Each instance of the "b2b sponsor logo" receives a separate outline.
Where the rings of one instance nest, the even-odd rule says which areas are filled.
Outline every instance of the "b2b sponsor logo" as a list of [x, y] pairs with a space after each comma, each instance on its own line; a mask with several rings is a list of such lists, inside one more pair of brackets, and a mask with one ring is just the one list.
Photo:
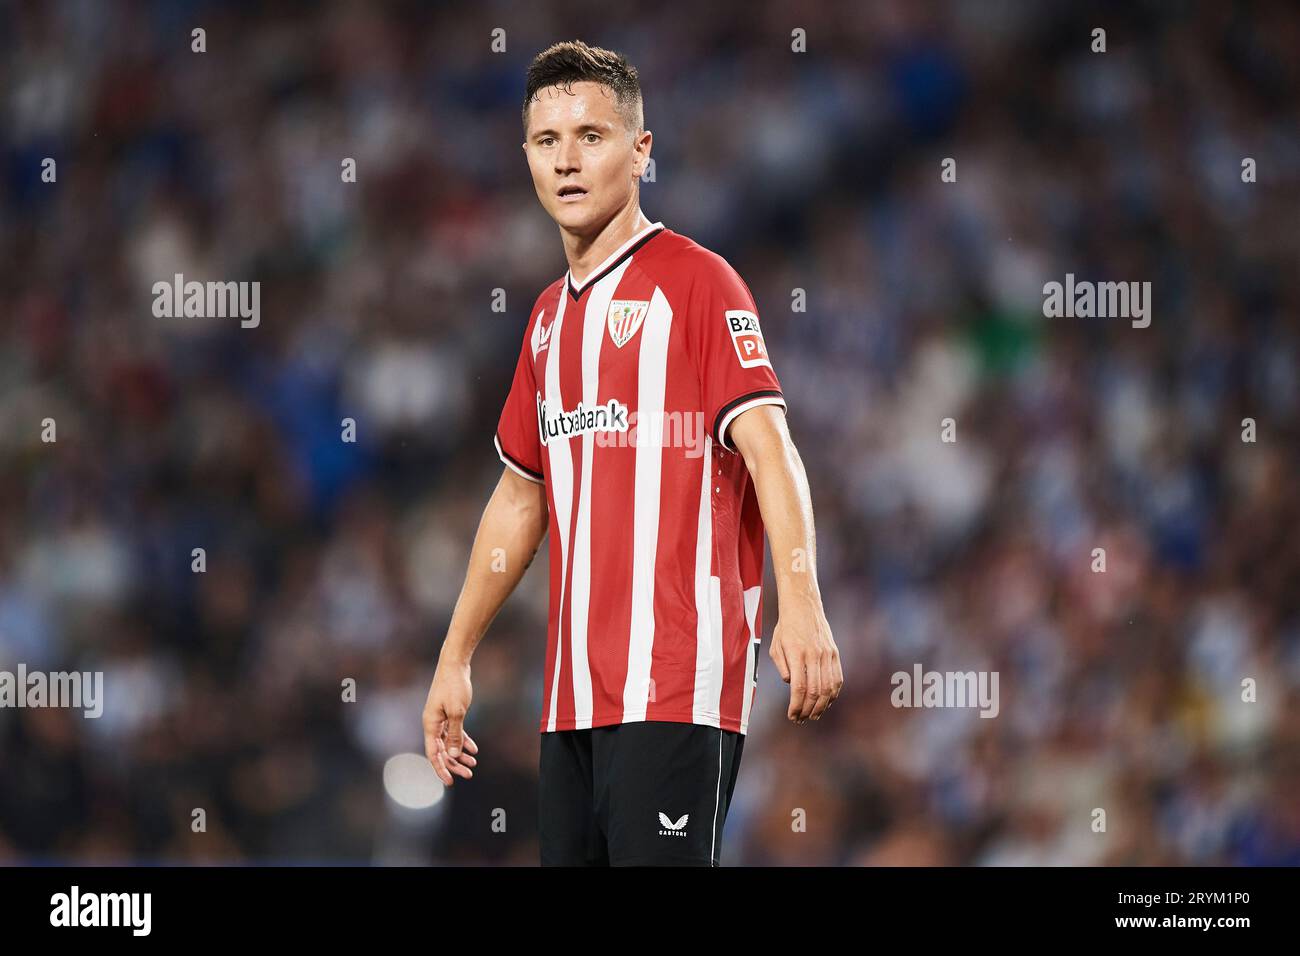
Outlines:
[[759, 366], [771, 366], [756, 314], [746, 310], [726, 310], [725, 315], [729, 330], [741, 367], [748, 368]]

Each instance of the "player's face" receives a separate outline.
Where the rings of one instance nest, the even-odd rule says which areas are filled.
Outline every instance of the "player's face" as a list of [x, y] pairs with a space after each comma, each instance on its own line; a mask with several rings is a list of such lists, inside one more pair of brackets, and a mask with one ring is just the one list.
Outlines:
[[573, 82], [568, 91], [558, 86], [543, 88], [529, 107], [529, 125], [524, 147], [538, 197], [549, 214], [565, 229], [582, 235], [597, 232], [620, 210], [630, 203], [648, 154], [650, 133], [633, 138], [616, 110], [613, 92], [595, 82]]

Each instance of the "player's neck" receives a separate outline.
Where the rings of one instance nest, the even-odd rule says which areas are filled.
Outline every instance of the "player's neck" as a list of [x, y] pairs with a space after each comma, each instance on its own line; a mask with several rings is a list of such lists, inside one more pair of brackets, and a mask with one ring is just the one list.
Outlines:
[[589, 236], [574, 235], [561, 230], [571, 277], [575, 285], [581, 285], [591, 275], [592, 271], [632, 237], [651, 223], [636, 204], [617, 214], [596, 234]]

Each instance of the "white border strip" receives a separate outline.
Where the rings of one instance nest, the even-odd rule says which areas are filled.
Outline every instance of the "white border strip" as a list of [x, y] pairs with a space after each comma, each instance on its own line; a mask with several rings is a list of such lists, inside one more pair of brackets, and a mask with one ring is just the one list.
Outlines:
[[722, 446], [731, 452], [737, 451], [727, 440], [727, 429], [732, 421], [741, 413], [755, 407], [766, 404], [776, 404], [788, 410], [784, 398], [778, 395], [760, 396], [740, 404], [727, 413], [720, 424], [718, 431]]
[[532, 482], [544, 485], [545, 483], [544, 479], [537, 478], [527, 473], [509, 459], [503, 451], [499, 442], [499, 437], [494, 434], [494, 445], [501, 460], [505, 464], [513, 471], [522, 477]]

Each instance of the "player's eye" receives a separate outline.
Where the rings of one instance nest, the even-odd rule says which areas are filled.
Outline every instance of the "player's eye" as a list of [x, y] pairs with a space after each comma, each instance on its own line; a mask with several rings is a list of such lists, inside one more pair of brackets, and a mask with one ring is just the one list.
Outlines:
[[589, 132], [584, 138], [588, 137], [592, 137], [592, 142], [598, 141], [600, 137], [597, 133], [593, 132]]

